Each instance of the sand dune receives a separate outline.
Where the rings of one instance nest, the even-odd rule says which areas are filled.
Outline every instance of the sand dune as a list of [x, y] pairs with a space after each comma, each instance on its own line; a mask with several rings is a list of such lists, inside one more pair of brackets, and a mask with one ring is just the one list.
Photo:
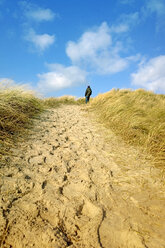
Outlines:
[[92, 119], [90, 114], [78, 106], [63, 106], [57, 109], [48, 111], [41, 115], [40, 119], [35, 121], [35, 125], [28, 140], [21, 144], [14, 151], [14, 155], [11, 159], [10, 167], [0, 168], [0, 225], [1, 247], [6, 248], [28, 248], [32, 247], [41, 248], [120, 248], [165, 248], [165, 203], [163, 179], [159, 170], [151, 166], [140, 152], [127, 146], [117, 137]]

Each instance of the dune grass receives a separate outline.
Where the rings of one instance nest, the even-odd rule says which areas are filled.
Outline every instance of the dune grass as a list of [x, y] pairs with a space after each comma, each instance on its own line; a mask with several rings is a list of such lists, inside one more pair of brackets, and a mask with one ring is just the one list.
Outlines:
[[116, 134], [120, 135], [126, 142], [133, 145], [137, 145], [143, 148], [151, 154], [152, 154], [155, 159], [155, 164], [161, 165], [165, 165], [165, 95], [155, 94], [151, 92], [147, 91], [141, 89], [133, 91], [129, 90], [116, 90], [114, 89], [106, 93], [101, 94], [94, 98], [90, 105], [91, 109], [94, 111], [98, 118], [105, 126], [114, 130]]
[[[112, 90], [106, 93], [98, 95], [98, 96], [92, 99], [88, 105], [98, 118], [99, 121], [103, 123], [106, 127], [111, 128], [117, 134], [121, 136], [127, 143], [139, 146], [152, 154], [155, 159], [155, 163], [159, 165], [165, 165], [165, 95], [154, 94], [154, 93], [139, 89], [134, 91], [128, 90]], [[19, 135], [24, 133], [31, 123], [32, 119], [46, 109], [59, 107], [61, 104], [78, 105], [85, 104], [85, 99], [81, 98], [77, 99], [72, 96], [66, 96], [55, 98], [38, 99], [32, 92], [17, 87], [13, 88], [0, 88], [0, 158], [4, 155], [8, 153], [9, 148], [15, 143]]]
[[58, 107], [62, 104], [71, 105], [78, 105], [85, 104], [85, 100], [84, 98], [80, 98], [76, 99], [74, 96], [64, 96], [60, 97], [56, 97], [58, 98], [53, 97], [47, 98], [43, 100], [45, 107], [52, 108]]
[[1, 88], [0, 91], [0, 158], [4, 155], [8, 153], [8, 149], [15, 143], [19, 135], [22, 134], [29, 125], [31, 122], [32, 118], [40, 113], [44, 109], [43, 104], [41, 100], [35, 97], [33, 93], [29, 91], [25, 91], [22, 87], [17, 88], [13, 87], [14, 88]]
[[77, 99], [72, 96], [66, 96], [55, 98], [38, 99], [32, 91], [25, 90], [23, 86], [18, 87], [18, 86], [5, 87], [4, 85], [0, 85], [0, 144], [0, 159], [8, 154], [11, 155], [9, 151], [12, 146], [16, 143], [21, 135], [26, 135], [25, 134], [29, 127], [31, 127], [32, 119], [38, 115], [43, 111], [49, 108], [54, 108], [58, 107], [62, 104], [75, 104], [79, 105], [85, 103], [84, 97]]

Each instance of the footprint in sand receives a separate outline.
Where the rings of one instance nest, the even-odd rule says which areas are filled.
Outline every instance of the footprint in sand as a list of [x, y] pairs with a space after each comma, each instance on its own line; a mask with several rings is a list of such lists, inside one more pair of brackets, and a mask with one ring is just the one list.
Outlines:
[[[11, 247], [20, 248], [51, 248], [55, 247], [60, 248], [70, 247], [75, 248], [147, 248], [165, 248], [165, 210], [164, 186], [159, 179], [159, 170], [154, 168], [152, 173], [148, 162], [140, 158], [140, 152], [127, 146], [112, 133], [107, 134], [106, 128], [98, 124], [90, 117], [90, 113], [82, 110], [80, 106], [69, 106], [65, 105], [53, 110], [49, 110], [41, 116], [40, 120], [35, 120], [35, 125], [29, 140], [22, 143], [10, 161], [10, 165], [0, 169], [0, 247], [7, 248]], [[108, 135], [111, 140], [107, 143]]]

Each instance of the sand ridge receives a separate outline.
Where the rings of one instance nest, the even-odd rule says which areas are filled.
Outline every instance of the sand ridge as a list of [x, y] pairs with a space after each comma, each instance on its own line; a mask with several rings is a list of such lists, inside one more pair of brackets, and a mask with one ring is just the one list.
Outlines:
[[165, 203], [164, 186], [158, 170], [150, 166], [146, 160], [142, 158], [139, 152], [124, 145], [122, 141], [113, 134], [108, 132], [106, 137], [106, 129], [91, 119], [90, 115], [79, 106], [62, 106], [56, 109], [52, 109], [41, 115], [40, 119], [35, 121], [35, 126], [31, 133], [29, 140], [24, 142], [15, 150], [9, 166], [0, 168], [0, 226], [1, 248], [28, 248], [32, 247], [41, 248], [120, 248], [165, 248], [165, 242]]

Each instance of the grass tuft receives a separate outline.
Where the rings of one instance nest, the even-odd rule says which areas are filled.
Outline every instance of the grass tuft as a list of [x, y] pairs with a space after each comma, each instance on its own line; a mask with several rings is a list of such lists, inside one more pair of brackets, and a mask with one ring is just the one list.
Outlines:
[[34, 94], [30, 91], [26, 91], [22, 88], [21, 87], [15, 88], [17, 87], [11, 88], [2, 88], [4, 87], [0, 88], [0, 157], [2, 157], [2, 155], [7, 154], [8, 149], [15, 141], [19, 134], [23, 132], [29, 125], [31, 121], [31, 119], [37, 115], [44, 109], [42, 101], [34, 96]]
[[116, 134], [120, 135], [126, 142], [131, 144], [140, 146], [148, 151], [155, 159], [155, 163], [159, 165], [165, 165], [165, 99], [165, 95], [155, 94], [151, 92], [141, 89], [133, 91], [129, 90], [116, 90], [114, 89], [106, 93], [101, 94], [94, 98], [90, 105], [92, 109], [97, 115], [100, 121], [105, 124], [105, 126], [114, 130]]
[[85, 103], [85, 99], [83, 98], [79, 98], [77, 99], [73, 96], [64, 96], [55, 98], [53, 97], [47, 98], [43, 100], [44, 102], [45, 107], [52, 108], [58, 107], [62, 104], [71, 105], [80, 105]]
[[[107, 127], [112, 129], [117, 134], [121, 136], [127, 143], [139, 146], [148, 151], [155, 159], [155, 163], [159, 165], [165, 165], [165, 95], [156, 94], [141, 89], [133, 91], [129, 90], [116, 90], [114, 89], [106, 93], [101, 94], [94, 98], [93, 97], [88, 105], [91, 109], [98, 117], [99, 121], [103, 123]], [[43, 100], [36, 97], [33, 92], [25, 90], [20, 87], [0, 87], [0, 158], [6, 154], [8, 154], [9, 149], [16, 141], [19, 135], [24, 133], [24, 132], [30, 125], [33, 118], [41, 113], [45, 109], [58, 107], [62, 104], [73, 105], [78, 105], [85, 104], [85, 99], [81, 98], [77, 99], [72, 96], [66, 96], [55, 98], [47, 98]]]
[[66, 96], [55, 98], [49, 98], [42, 100], [36, 97], [33, 92], [26, 89], [22, 86], [14, 86], [10, 85], [0, 84], [0, 159], [6, 155], [10, 155], [10, 148], [17, 142], [19, 137], [23, 134], [25, 134], [25, 130], [27, 130], [31, 125], [32, 119], [38, 115], [43, 111], [48, 108], [54, 108], [59, 106], [62, 104], [77, 104], [79, 105], [85, 102], [84, 98], [77, 99], [72, 96]]

